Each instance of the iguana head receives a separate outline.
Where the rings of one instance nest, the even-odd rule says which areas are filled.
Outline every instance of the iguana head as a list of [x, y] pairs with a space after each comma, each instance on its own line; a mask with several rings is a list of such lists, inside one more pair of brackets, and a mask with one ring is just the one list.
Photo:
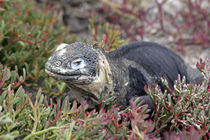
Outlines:
[[90, 102], [96, 104], [101, 94], [106, 89], [107, 91], [112, 84], [110, 67], [107, 61], [105, 55], [101, 51], [96, 49], [89, 45], [79, 42], [71, 44], [63, 44], [59, 45], [53, 54], [48, 60], [45, 66], [45, 70], [48, 74], [56, 79], [61, 80], [67, 83], [67, 85], [71, 88], [72, 92], [75, 96], [79, 102], [86, 100]]
[[53, 54], [48, 60], [46, 64], [45, 70], [48, 74], [56, 79], [62, 80], [69, 83], [73, 83], [82, 84], [86, 83], [87, 84], [92, 82], [98, 73], [97, 67], [99, 58], [97, 51], [89, 46], [83, 43], [77, 42], [78, 43], [68, 44], [62, 44], [58, 46], [56, 50]]

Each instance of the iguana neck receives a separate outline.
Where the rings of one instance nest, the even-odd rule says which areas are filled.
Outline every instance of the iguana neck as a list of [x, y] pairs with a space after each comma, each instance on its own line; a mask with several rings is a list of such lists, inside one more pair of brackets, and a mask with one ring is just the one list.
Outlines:
[[98, 51], [99, 60], [98, 61], [98, 67], [96, 68], [98, 72], [96, 77], [94, 79], [90, 84], [69, 84], [67, 83], [76, 99], [81, 103], [82, 101], [86, 100], [90, 106], [90, 108], [94, 107], [95, 105], [99, 104], [100, 101], [99, 100], [102, 96], [103, 100], [105, 98], [111, 97], [114, 92], [113, 91], [113, 75], [108, 61], [107, 60], [105, 55], [100, 51]]
[[103, 100], [112, 97], [114, 98], [116, 103], [120, 105], [122, 105], [126, 103], [125, 98], [126, 100], [125, 96], [127, 92], [127, 87], [129, 80], [128, 70], [122, 61], [113, 59], [106, 55], [107, 54], [100, 51], [99, 52], [99, 61], [98, 66], [97, 68], [99, 72], [98, 76], [94, 79], [92, 83], [86, 85], [82, 84], [82, 85], [77, 84], [73, 85], [67, 83], [75, 97], [81, 104], [85, 99], [90, 106], [88, 107], [92, 108], [98, 104], [100, 103], [100, 99], [102, 96]]
[[123, 105], [128, 103], [127, 102], [125, 96], [128, 90], [129, 80], [129, 75], [128, 70], [125, 65], [121, 59], [115, 59], [111, 57], [110, 56], [105, 54], [111, 70], [112, 76], [113, 86], [113, 90], [112, 94], [109, 94], [108, 96], [116, 98], [116, 103], [125, 106]]

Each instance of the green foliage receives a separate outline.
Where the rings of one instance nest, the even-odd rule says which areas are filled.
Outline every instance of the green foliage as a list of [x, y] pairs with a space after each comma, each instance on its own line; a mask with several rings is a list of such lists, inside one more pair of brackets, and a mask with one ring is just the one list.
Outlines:
[[93, 40], [97, 43], [98, 47], [105, 49], [107, 51], [115, 50], [117, 48], [128, 43], [129, 40], [123, 39], [121, 37], [121, 32], [108, 23], [103, 23], [105, 24], [99, 23], [97, 23], [97, 19], [93, 18], [91, 19], [90, 20], [90, 27], [92, 35]]
[[[41, 89], [34, 95], [25, 91], [25, 89], [20, 85], [24, 82], [25, 76], [19, 76], [16, 69], [16, 71], [12, 71], [8, 68], [0, 65], [0, 139], [64, 139], [145, 139], [159, 139], [158, 137], [154, 137], [154, 135], [161, 136], [161, 135], [167, 139], [183, 139], [192, 138], [201, 139], [202, 136], [205, 140], [207, 138], [209, 127], [209, 103], [206, 99], [210, 89], [206, 83], [209, 83], [208, 79], [205, 80], [203, 85], [193, 87], [184, 83], [184, 79], [181, 83], [180, 79], [175, 85], [176, 87], [175, 93], [177, 96], [174, 102], [164, 94], [160, 94], [158, 88], [154, 89], [150, 88], [146, 89], [156, 105], [154, 121], [148, 120], [144, 120], [149, 116], [146, 114], [147, 110], [147, 106], [142, 106], [138, 99], [135, 101], [130, 101], [130, 106], [123, 110], [113, 105], [111, 99], [101, 102], [101, 105], [98, 111], [94, 110], [88, 110], [88, 105], [84, 101], [80, 106], [75, 102], [71, 104], [68, 96], [63, 100], [58, 98], [54, 101], [43, 94]], [[202, 71], [209, 73], [206, 68]]]
[[[115, 138], [122, 139], [120, 138], [128, 139], [128, 137], [137, 138], [146, 138], [150, 137], [146, 133], [152, 131], [154, 125], [150, 122], [144, 120], [148, 115], [144, 115], [147, 107], [136, 103], [139, 101], [131, 102], [131, 106], [124, 110], [115, 107], [109, 102], [109, 110], [104, 109], [106, 102], [102, 102], [102, 108], [98, 111], [95, 110], [87, 111], [88, 105], [84, 102], [79, 107], [75, 101], [70, 107], [69, 97], [66, 97], [62, 102], [60, 99], [56, 99], [57, 104], [42, 94], [41, 88], [33, 99], [31, 94], [26, 92], [21, 85], [15, 86], [17, 82], [22, 84], [24, 77], [18, 75], [16, 71], [11, 71], [7, 68], [0, 65], [0, 79], [1, 83], [0, 102], [0, 139], [25, 139], [23, 140], [32, 139], [88, 139], [104, 139]], [[129, 124], [132, 128], [128, 129]]]
[[181, 81], [180, 76], [175, 82], [173, 91], [169, 89], [167, 82], [164, 78], [163, 82], [173, 94], [167, 94], [167, 90], [163, 94], [158, 87], [154, 88], [151, 87], [147, 89], [147, 92], [150, 96], [152, 100], [155, 105], [155, 113], [154, 118], [156, 130], [156, 135], [162, 134], [166, 131], [172, 132], [176, 132], [175, 134], [184, 129], [188, 129], [192, 127], [197, 129], [203, 136], [206, 140], [209, 134], [210, 126], [210, 112], [209, 108], [210, 104], [209, 100], [210, 88], [210, 63], [208, 59], [207, 64], [205, 62], [201, 61], [199, 65], [204, 75], [205, 81], [200, 85], [187, 84], [184, 77]]
[[[5, 64], [13, 69], [17, 66], [19, 72], [21, 73], [22, 68], [25, 68], [27, 74], [26, 79], [24, 84], [30, 87], [35, 87], [40, 86], [40, 81], [45, 79], [44, 85], [44, 89], [48, 89], [49, 93], [49, 88], [54, 87], [58, 85], [60, 88], [62, 84], [54, 82], [48, 82], [53, 80], [51, 79], [47, 79], [44, 70], [45, 63], [52, 52], [56, 44], [63, 42], [70, 43], [75, 40], [73, 36], [68, 36], [64, 26], [58, 24], [58, 16], [52, 13], [47, 6], [42, 6], [38, 7], [33, 1], [25, 0], [19, 0], [15, 1], [4, 1], [3, 6], [3, 10], [0, 11], [0, 57], [1, 63]], [[65, 39], [62, 38], [65, 36]], [[59, 89], [62, 91], [63, 89]]]
[[[18, 75], [16, 71], [10, 71], [6, 66], [5, 68], [0, 64], [0, 79], [1, 83], [0, 102], [0, 139], [22, 139], [27, 136], [33, 135], [33, 133], [37, 133], [43, 129], [50, 127], [51, 123], [56, 119], [56, 115], [59, 111], [60, 107], [52, 103], [52, 100], [49, 101], [42, 93], [41, 95], [41, 90], [38, 91], [34, 100], [31, 100], [32, 95], [24, 90], [23, 87], [18, 84], [23, 82], [24, 77]], [[69, 107], [69, 103], [67, 101], [68, 105]], [[53, 128], [48, 128], [51, 129]]]

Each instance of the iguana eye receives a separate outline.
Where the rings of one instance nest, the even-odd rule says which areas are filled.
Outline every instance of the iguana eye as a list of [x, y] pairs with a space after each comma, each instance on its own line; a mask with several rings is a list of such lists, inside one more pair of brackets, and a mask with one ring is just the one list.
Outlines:
[[84, 60], [80, 58], [76, 59], [75, 60], [71, 62], [71, 68], [74, 69], [84, 68], [85, 66], [86, 65]]

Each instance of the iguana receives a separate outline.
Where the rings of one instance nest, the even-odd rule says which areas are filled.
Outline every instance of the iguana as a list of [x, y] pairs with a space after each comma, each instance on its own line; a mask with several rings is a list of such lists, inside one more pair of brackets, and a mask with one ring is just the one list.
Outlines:
[[90, 107], [92, 108], [99, 104], [99, 98], [103, 97], [104, 98], [114, 97], [116, 104], [126, 107], [129, 103], [130, 98], [142, 97], [149, 106], [149, 108], [153, 109], [153, 105], [150, 99], [147, 95], [144, 89], [145, 85], [151, 84], [153, 86], [158, 85], [164, 91], [165, 87], [161, 81], [161, 77], [165, 77], [167, 80], [170, 88], [173, 89], [174, 82], [177, 78], [178, 74], [182, 77], [185, 76], [188, 83], [191, 82], [196, 84], [201, 83], [203, 78], [201, 74], [198, 70], [193, 69], [185, 63], [180, 57], [170, 50], [165, 47], [155, 43], [147, 42], [136, 42], [125, 45], [114, 51], [107, 53], [93, 46], [79, 42], [71, 44], [63, 44], [59, 45], [51, 57], [47, 61], [45, 70], [49, 75], [66, 83], [72, 92], [77, 101], [81, 103], [82, 101], [86, 100]]

